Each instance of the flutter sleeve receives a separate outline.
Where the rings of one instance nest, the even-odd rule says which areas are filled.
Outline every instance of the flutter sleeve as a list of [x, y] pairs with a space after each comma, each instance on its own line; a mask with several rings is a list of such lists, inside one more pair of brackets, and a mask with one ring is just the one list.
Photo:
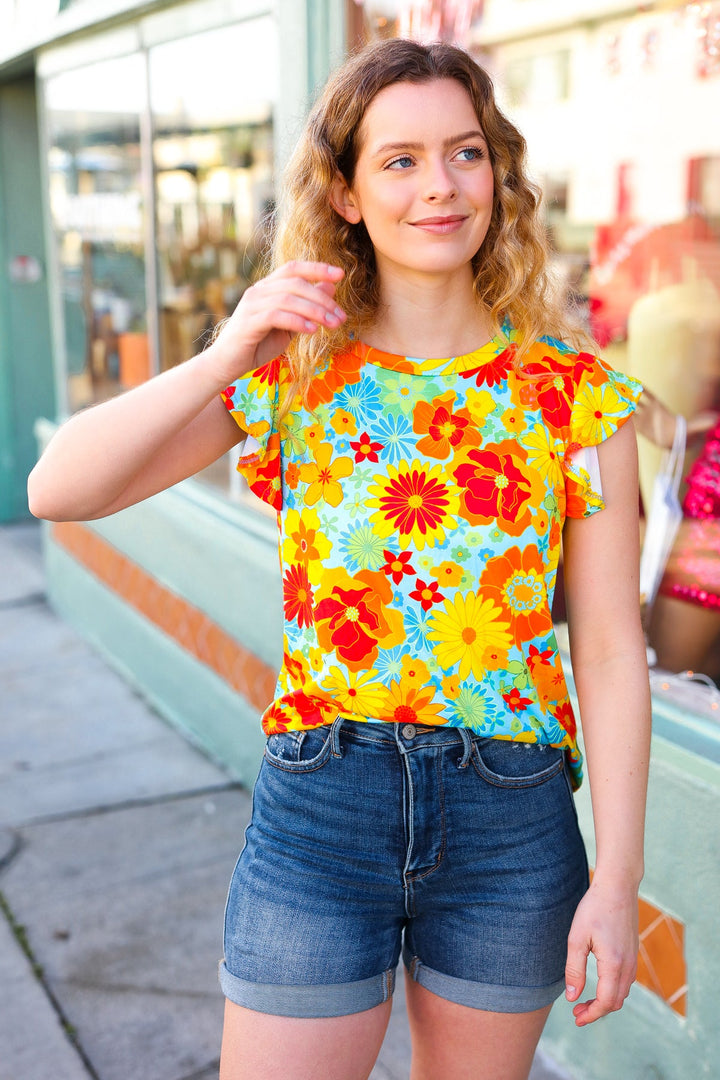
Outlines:
[[281, 389], [286, 380], [282, 358], [277, 358], [264, 366], [249, 373], [229, 386], [220, 396], [234, 420], [246, 434], [236, 469], [245, 477], [251, 490], [262, 500], [278, 512], [282, 507], [282, 473], [280, 439], [278, 417], [281, 398]]
[[634, 413], [643, 388], [638, 381], [612, 369], [601, 359], [580, 354], [575, 371], [576, 386], [563, 461], [566, 493], [566, 513], [568, 517], [585, 518], [605, 508], [596, 448], [618, 430]]

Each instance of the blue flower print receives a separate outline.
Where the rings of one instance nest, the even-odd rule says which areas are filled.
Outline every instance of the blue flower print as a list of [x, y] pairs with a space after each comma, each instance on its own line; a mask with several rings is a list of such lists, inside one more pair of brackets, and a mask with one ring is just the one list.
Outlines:
[[427, 634], [432, 629], [427, 620], [429, 612], [424, 611], [418, 607], [416, 608], [408, 608], [404, 613], [404, 624], [406, 632], [407, 643], [412, 648], [422, 649], [424, 651], [429, 651], [429, 647], [427, 639]]
[[363, 378], [358, 383], [347, 385], [337, 396], [336, 400], [339, 408], [351, 414], [359, 424], [368, 425], [383, 409], [379, 387], [371, 379]]
[[402, 660], [407, 651], [403, 646], [398, 646], [390, 650], [380, 650], [376, 661], [374, 667], [382, 681], [387, 684], [400, 679], [402, 674]]
[[411, 457], [415, 447], [415, 437], [410, 420], [402, 415], [395, 416], [391, 414], [379, 418], [374, 422], [370, 436], [384, 444], [384, 448], [379, 454], [394, 464], [404, 459]]

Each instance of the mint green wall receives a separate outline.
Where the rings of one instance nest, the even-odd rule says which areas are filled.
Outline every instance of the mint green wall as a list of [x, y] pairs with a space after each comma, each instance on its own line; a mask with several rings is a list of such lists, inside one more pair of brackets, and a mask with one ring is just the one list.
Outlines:
[[[689, 751], [681, 744], [655, 733], [652, 745], [646, 840], [646, 873], [640, 889], [642, 897], [685, 925], [688, 996], [687, 1017], [681, 1017], [652, 992], [635, 983], [622, 1011], [581, 1030], [574, 1027], [570, 1005], [561, 999], [554, 1007], [543, 1038], [543, 1047], [578, 1080], [713, 1080], [720, 1075], [720, 1042], [718, 973], [720, 969], [720, 939], [717, 910], [720, 893], [720, 764], [706, 755]], [[595, 863], [589, 787], [586, 783], [575, 798], [591, 864]], [[720, 746], [720, 726], [700, 719], [690, 725], [716, 760]], [[664, 703], [656, 703], [653, 727], [683, 737], [681, 718], [675, 728]]]
[[[282, 652], [280, 614], [282, 607], [275, 521], [249, 508], [228, 506], [220, 497], [206, 492], [193, 481], [88, 527], [173, 592], [204, 612], [224, 630], [274, 670], [279, 668]], [[99, 648], [109, 661], [168, 719], [177, 725], [248, 787], [254, 782], [264, 738], [257, 709], [227, 685], [221, 678], [132, 608], [51, 540], [47, 527], [45, 549], [49, 599], [54, 607]]]
[[38, 131], [34, 79], [28, 78], [0, 86], [0, 522], [28, 516], [24, 483], [36, 457], [33, 424], [38, 415], [55, 415], [53, 370], [46, 275], [37, 284], [15, 284], [9, 280], [8, 263], [16, 255], [33, 255], [45, 266]]

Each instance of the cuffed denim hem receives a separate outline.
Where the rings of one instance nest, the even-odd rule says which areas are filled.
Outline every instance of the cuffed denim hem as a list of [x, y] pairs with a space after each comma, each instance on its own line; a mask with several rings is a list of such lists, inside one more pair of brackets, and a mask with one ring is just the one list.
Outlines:
[[268, 1014], [298, 1018], [321, 1018], [348, 1015], [365, 1011], [378, 1005], [392, 997], [395, 981], [395, 973], [392, 969], [363, 980], [342, 984], [310, 985], [263, 984], [243, 980], [231, 974], [223, 960], [219, 966], [220, 985], [225, 996], [234, 1003], [252, 1010]]
[[473, 1008], [504, 1013], [525, 1013], [550, 1005], [565, 991], [564, 977], [549, 986], [542, 987], [509, 985], [497, 985], [470, 981], [447, 975], [425, 965], [419, 959], [404, 948], [403, 960], [409, 975], [414, 981], [444, 999]]

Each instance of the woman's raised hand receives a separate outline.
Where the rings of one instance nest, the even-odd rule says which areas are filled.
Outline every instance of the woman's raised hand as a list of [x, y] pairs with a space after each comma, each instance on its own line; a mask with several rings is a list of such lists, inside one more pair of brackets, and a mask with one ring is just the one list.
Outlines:
[[346, 313], [334, 302], [335, 287], [344, 274], [341, 268], [324, 263], [294, 260], [285, 264], [247, 289], [233, 313], [226, 322], [210, 348], [215, 353], [214, 362], [224, 374], [222, 381], [228, 385], [247, 372], [263, 365], [284, 351], [292, 337], [298, 333], [315, 333], [321, 325], [334, 330], [346, 320]]

